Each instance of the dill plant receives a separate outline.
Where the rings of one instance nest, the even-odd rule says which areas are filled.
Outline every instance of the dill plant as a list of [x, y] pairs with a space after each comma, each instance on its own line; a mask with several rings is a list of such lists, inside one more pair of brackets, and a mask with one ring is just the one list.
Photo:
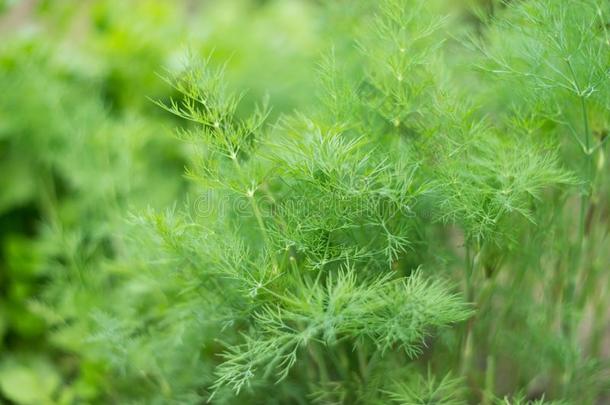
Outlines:
[[[240, 107], [241, 95], [229, 91], [222, 69], [207, 61], [190, 60], [183, 69], [166, 80], [181, 96], [160, 106], [186, 121], [177, 134], [192, 150], [192, 162], [187, 173], [203, 194], [184, 209], [135, 217], [135, 222], [155, 235], [142, 250], [158, 252], [146, 267], [162, 280], [151, 281], [171, 305], [159, 313], [146, 334], [137, 333], [138, 323], [103, 320], [104, 336], [130, 336], [134, 344], [115, 341], [118, 362], [127, 346], [140, 353], [145, 346], [154, 360], [150, 376], [171, 399], [174, 364], [167, 362], [168, 342], [180, 342], [182, 355], [191, 352], [191, 372], [201, 373], [191, 382], [206, 388], [193, 396], [219, 403], [236, 401], [237, 395], [250, 402], [349, 403], [456, 403], [473, 402], [522, 403], [503, 394], [533, 387], [539, 374], [512, 379], [495, 370], [498, 365], [512, 367], [498, 335], [521, 315], [520, 330], [541, 334], [546, 314], [537, 318], [515, 300], [530, 293], [526, 306], [536, 303], [535, 286], [523, 287], [530, 267], [535, 266], [548, 240], [540, 226], [550, 219], [548, 210], [580, 183], [578, 176], [564, 167], [558, 139], [541, 138], [513, 108], [494, 115], [459, 87], [460, 72], [445, 48], [477, 51], [481, 65], [496, 61], [477, 38], [448, 36], [457, 19], [442, 16], [443, 2], [389, 0], [362, 6], [353, 21], [353, 37], [342, 38], [322, 60], [319, 71], [320, 102], [270, 124], [265, 100], [246, 115]], [[578, 354], [567, 352], [570, 341], [559, 339], [556, 353], [542, 354], [538, 371], [556, 384], [541, 388], [551, 397], [570, 397], [575, 367]], [[491, 29], [504, 29], [499, 16], [482, 16]], [[506, 22], [524, 5], [507, 6]], [[527, 249], [527, 260], [515, 257], [530, 244], [539, 250]], [[554, 350], [542, 341], [531, 348]], [[555, 354], [565, 362], [553, 364]], [[598, 374], [591, 368], [592, 385]]]
[[[130, 134], [137, 129], [92, 103], [73, 110], [97, 117], [82, 144], [66, 142], [61, 135], [72, 121], [58, 120], [61, 151], [50, 166], [63, 169], [74, 188], [91, 197], [49, 205], [48, 223], [55, 226], [43, 241], [51, 246], [51, 258], [61, 254], [38, 310], [46, 315], [84, 364], [93, 363], [99, 391], [89, 399], [122, 403], [174, 403], [539, 404], [604, 403], [610, 387], [604, 340], [607, 334], [608, 192], [606, 158], [609, 99], [609, 5], [600, 0], [546, 0], [453, 2], [438, 0], [364, 0], [310, 6], [322, 16], [318, 34], [326, 48], [318, 62], [315, 103], [308, 94], [283, 94], [259, 99], [233, 89], [230, 64], [191, 55], [180, 68], [172, 63], [162, 78], [167, 92], [153, 97], [158, 113], [170, 112], [186, 160], [189, 189], [181, 194], [172, 189], [171, 174], [160, 175], [157, 155], [144, 156], [155, 147], [125, 151], [102, 136], [110, 160], [95, 162], [96, 124]], [[108, 170], [109, 181], [90, 186], [90, 171]], [[112, 77], [125, 84], [134, 72], [123, 66]], [[115, 95], [118, 111], [134, 101], [128, 93]], [[136, 192], [124, 182], [134, 172], [143, 173]], [[311, 72], [300, 73], [301, 92], [309, 93]], [[146, 115], [145, 132], [163, 122]], [[141, 209], [140, 192], [158, 208]], [[91, 156], [91, 167], [78, 162], [78, 154]], [[96, 209], [96, 196], [103, 196], [105, 210]], [[150, 111], [138, 102], [133, 111]], [[298, 107], [294, 113], [285, 113], [288, 104]]]

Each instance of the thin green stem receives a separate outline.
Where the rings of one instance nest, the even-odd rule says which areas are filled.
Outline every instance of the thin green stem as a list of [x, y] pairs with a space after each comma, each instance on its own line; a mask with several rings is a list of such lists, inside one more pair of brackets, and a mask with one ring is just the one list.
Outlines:
[[308, 345], [308, 350], [310, 355], [316, 364], [318, 371], [319, 380], [322, 385], [326, 385], [330, 381], [328, 373], [327, 368], [326, 362], [323, 355], [321, 355], [319, 351], [314, 347], [312, 345]]
[[495, 359], [492, 355], [488, 355], [486, 360], [485, 381], [484, 391], [483, 392], [482, 405], [488, 405], [492, 404], [494, 399], [495, 383]]
[[[573, 346], [577, 347], [577, 336], [579, 317], [575, 315], [575, 305], [578, 301], [577, 293], [579, 280], [583, 280], [587, 266], [583, 261], [583, 254], [586, 243], [586, 218], [590, 208], [593, 189], [594, 174], [593, 169], [593, 155], [591, 133], [588, 114], [587, 99], [578, 80], [576, 73], [569, 58], [566, 61], [573, 79], [573, 83], [580, 103], [584, 143], [583, 154], [585, 169], [585, 189], [582, 193], [580, 201], [578, 225], [578, 238], [575, 245], [574, 253], [569, 270], [567, 286], [564, 304], [566, 309], [561, 320], [563, 333], [568, 337]], [[568, 361], [565, 365], [562, 378], [565, 395], [573, 379], [573, 364]]]
[[[271, 239], [270, 239], [267, 228], [264, 222], [263, 216], [255, 196], [255, 189], [249, 189], [246, 193], [248, 199], [249, 199], [251, 207], [266, 246], [269, 250], [269, 254], [272, 262], [274, 274], [279, 271], [279, 265], [272, 249]], [[234, 165], [239, 172], [243, 173], [241, 166], [235, 154], [231, 154], [230, 157]]]
[[[473, 349], [473, 336], [474, 318], [470, 318], [467, 323], [463, 343], [460, 367], [461, 374], [467, 377], [470, 371]], [[470, 243], [467, 241], [465, 249], [465, 268], [466, 272], [465, 277], [465, 290], [466, 300], [473, 303], [474, 297], [473, 285], [472, 285], [474, 269], [474, 256], [471, 251]]]
[[[573, 279], [570, 287], [573, 291], [572, 294], [575, 294], [577, 280], [581, 280], [586, 267], [582, 262], [583, 253], [585, 248], [586, 240], [586, 218], [590, 208], [593, 186], [593, 155], [591, 151], [591, 134], [589, 122], [587, 105], [585, 96], [581, 94], [580, 100], [583, 124], [585, 151], [584, 155], [585, 163], [585, 174], [586, 188], [581, 196], [579, 215], [579, 229], [576, 254], [574, 266], [575, 266], [574, 276], [577, 278]], [[572, 329], [575, 329], [573, 324]]]

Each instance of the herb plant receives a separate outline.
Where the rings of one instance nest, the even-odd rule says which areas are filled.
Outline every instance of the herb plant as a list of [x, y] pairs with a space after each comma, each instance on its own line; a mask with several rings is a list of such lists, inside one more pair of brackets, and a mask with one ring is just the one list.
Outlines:
[[[48, 350], [67, 351], [77, 357], [76, 373], [96, 387], [93, 395], [77, 391], [63, 402], [159, 403], [440, 404], [601, 404], [609, 399], [608, 334], [608, 186], [606, 155], [610, 105], [610, 3], [600, 0], [447, 1], [439, 0], [361, 0], [324, 4], [295, 2], [316, 25], [306, 34], [293, 27], [293, 37], [321, 48], [317, 57], [309, 47], [299, 55], [312, 68], [293, 71], [293, 92], [284, 91], [259, 69], [236, 67], [223, 50], [191, 49], [177, 65], [173, 57], [157, 80], [134, 82], [136, 92], [155, 82], [147, 103], [130, 92], [99, 92], [114, 101], [108, 111], [95, 101], [83, 105], [79, 82], [68, 85], [57, 79], [57, 92], [67, 92], [71, 110], [89, 117], [68, 119], [57, 110], [49, 135], [26, 119], [13, 118], [0, 134], [24, 132], [56, 145], [53, 153], [30, 154], [48, 178], [67, 182], [66, 188], [42, 179], [49, 191], [24, 193], [43, 208], [43, 229], [30, 236], [49, 282], [37, 287], [35, 306], [55, 339]], [[0, 102], [1, 113], [14, 110], [28, 117], [53, 107], [52, 101], [41, 106], [25, 98], [18, 104]], [[111, 68], [111, 83], [129, 83], [135, 75], [128, 60]], [[230, 4], [265, 11], [267, 18], [288, 13], [277, 1], [259, 5], [243, 1]], [[0, 390], [14, 402], [29, 403], [1, 382], [15, 367], [13, 359], [0, 370]], [[106, 127], [131, 139], [131, 150], [98, 133]], [[154, 134], [160, 126], [176, 126], [174, 138]], [[7, 136], [11, 159], [24, 144]], [[82, 124], [83, 143], [64, 136]], [[30, 78], [24, 83], [36, 84], [29, 69], [6, 70]], [[185, 160], [187, 185], [173, 171]], [[135, 114], [143, 124], [135, 125], [123, 111]], [[254, 92], [238, 88], [251, 82]], [[90, 156], [87, 165], [74, 156]], [[260, 73], [261, 81], [243, 77]]]

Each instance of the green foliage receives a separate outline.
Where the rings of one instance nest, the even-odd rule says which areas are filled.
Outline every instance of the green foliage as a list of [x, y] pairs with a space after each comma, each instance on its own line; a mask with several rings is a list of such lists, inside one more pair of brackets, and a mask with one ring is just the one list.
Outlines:
[[47, 2], [6, 7], [6, 21], [31, 27], [11, 34], [0, 51], [0, 113], [0, 400], [19, 404], [124, 403], [509, 404], [604, 403], [610, 389], [607, 345], [609, 188], [606, 151], [610, 100], [609, 6], [603, 0], [539, 0], [505, 1], [391, 0], [346, 2], [278, 1], [175, 2], [106, 0], [93, 3]]
[[406, 383], [397, 383], [393, 390], [389, 395], [393, 402], [406, 405], [409, 404], [417, 404], [440, 403], [450, 405], [459, 405], [465, 403], [461, 398], [461, 392], [462, 380], [453, 378], [448, 374], [438, 381], [429, 371], [427, 378], [417, 374], [414, 381], [410, 381]]
[[377, 351], [384, 353], [391, 348], [404, 350], [409, 357], [414, 357], [421, 352], [421, 345], [427, 331], [432, 327], [439, 327], [466, 318], [468, 313], [457, 298], [447, 294], [443, 285], [424, 281], [419, 271], [405, 280], [391, 280], [386, 276], [367, 282], [358, 282], [354, 268], [339, 270], [335, 280], [329, 275], [325, 287], [318, 284], [301, 286], [298, 292], [299, 296], [280, 297], [280, 304], [264, 306], [254, 317], [259, 329], [254, 338], [248, 336], [244, 345], [233, 347], [223, 356], [225, 360], [216, 373], [219, 377], [214, 386], [230, 385], [238, 394], [244, 384], [248, 383], [257, 368], [263, 368], [267, 373], [275, 368], [280, 381], [285, 378], [298, 359], [298, 351], [314, 342], [330, 347], [348, 337], [357, 340], [371, 339]]

